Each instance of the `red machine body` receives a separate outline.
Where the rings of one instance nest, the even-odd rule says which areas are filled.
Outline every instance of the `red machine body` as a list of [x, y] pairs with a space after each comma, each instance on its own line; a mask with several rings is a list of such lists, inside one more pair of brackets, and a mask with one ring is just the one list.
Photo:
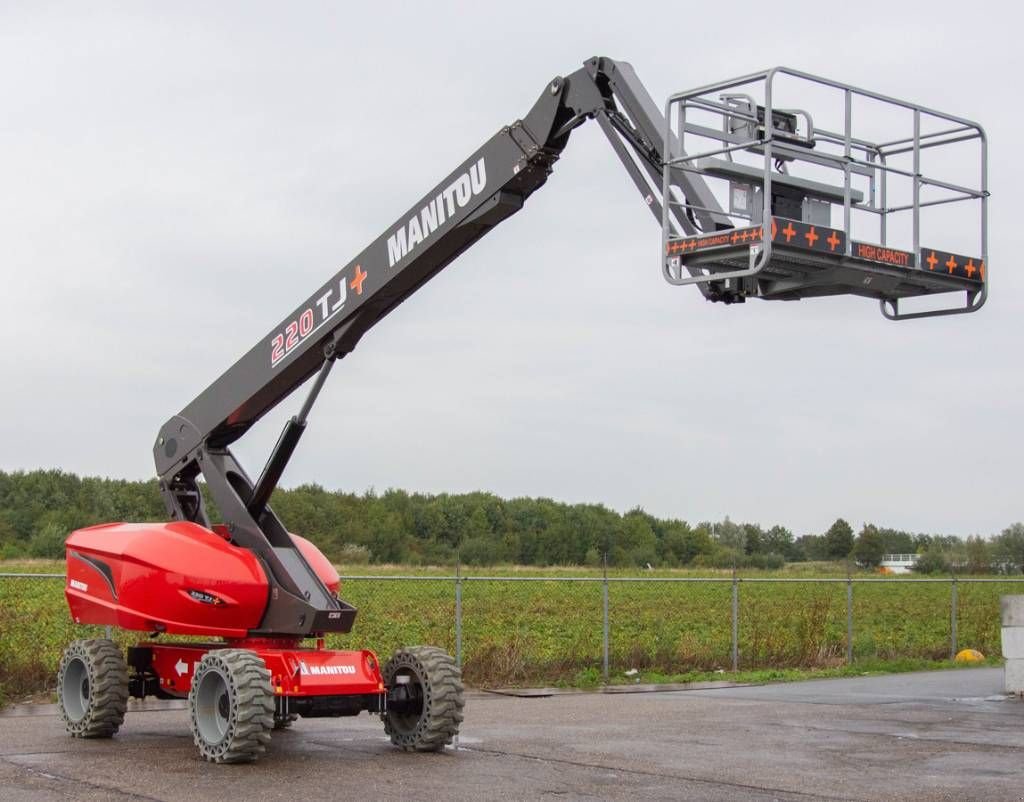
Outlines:
[[[74, 531], [66, 541], [67, 573], [65, 593], [73, 617], [76, 623], [110, 625], [132, 630], [241, 639], [259, 626], [268, 601], [269, 583], [260, 562], [252, 551], [230, 544], [222, 533], [188, 521], [153, 524], [107, 524]], [[337, 594], [341, 584], [337, 572], [315, 545], [296, 535], [292, 535], [295, 544], [330, 592]]]
[[[75, 623], [114, 626], [130, 630], [222, 638], [220, 643], [145, 642], [132, 649], [142, 669], [156, 684], [151, 690], [160, 696], [188, 697], [195, 671], [204, 654], [215, 648], [244, 648], [258, 654], [270, 672], [275, 696], [289, 698], [382, 694], [384, 689], [377, 657], [371, 650], [345, 651], [326, 650], [320, 638], [314, 648], [303, 648], [299, 638], [254, 638], [248, 634], [258, 628], [267, 604], [270, 585], [260, 562], [252, 551], [231, 544], [223, 527], [206, 528], [190, 521], [153, 524], [108, 524], [77, 530], [66, 541], [67, 572], [65, 594]], [[300, 552], [331, 593], [338, 594], [341, 580], [333, 566], [314, 544], [298, 535], [290, 535]]]

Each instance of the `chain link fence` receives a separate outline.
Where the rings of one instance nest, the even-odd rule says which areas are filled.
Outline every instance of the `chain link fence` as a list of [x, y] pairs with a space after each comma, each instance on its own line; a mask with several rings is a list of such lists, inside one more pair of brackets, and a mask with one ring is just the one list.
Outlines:
[[[671, 675], [697, 671], [836, 666], [862, 659], [947, 658], [966, 646], [996, 657], [1000, 651], [1000, 595], [1024, 593], [1024, 579], [906, 578], [799, 579], [723, 577], [691, 578], [420, 576], [364, 576], [343, 577], [342, 597], [360, 609], [353, 633], [327, 637], [330, 648], [372, 648], [384, 657], [403, 644], [439, 645], [455, 655], [469, 684], [483, 686], [612, 680], [630, 671]], [[0, 700], [43, 691], [51, 687], [61, 652], [71, 639], [102, 636], [105, 628], [74, 625], [67, 612], [61, 574], [0, 574]], [[113, 630], [112, 637], [125, 647], [138, 640], [140, 634]]]

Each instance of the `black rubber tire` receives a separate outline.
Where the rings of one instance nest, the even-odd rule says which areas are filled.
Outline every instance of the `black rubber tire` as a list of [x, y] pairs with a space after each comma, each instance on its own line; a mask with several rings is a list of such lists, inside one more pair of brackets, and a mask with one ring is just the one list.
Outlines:
[[110, 738], [118, 731], [124, 720], [129, 692], [128, 670], [122, 653], [117, 645], [110, 639], [74, 640], [64, 651], [58, 672], [57, 689], [59, 710], [68, 733], [74, 737], [85, 738]]
[[244, 763], [253, 761], [266, 751], [274, 724], [274, 699], [269, 672], [261, 658], [251, 651], [240, 649], [216, 649], [205, 654], [195, 671], [189, 696], [191, 727], [195, 744], [206, 761], [220, 763]]
[[298, 718], [298, 714], [290, 714], [282, 716], [275, 714], [274, 716], [273, 731], [289, 729]]
[[418, 714], [385, 713], [383, 717], [386, 732], [393, 745], [405, 751], [429, 752], [440, 751], [456, 737], [463, 718], [464, 690], [460, 671], [452, 657], [440, 648], [425, 646], [415, 646], [398, 649], [384, 667], [382, 674], [385, 685], [389, 690], [398, 683], [396, 678], [408, 675], [410, 685], [418, 686], [418, 691], [422, 698], [422, 708]]

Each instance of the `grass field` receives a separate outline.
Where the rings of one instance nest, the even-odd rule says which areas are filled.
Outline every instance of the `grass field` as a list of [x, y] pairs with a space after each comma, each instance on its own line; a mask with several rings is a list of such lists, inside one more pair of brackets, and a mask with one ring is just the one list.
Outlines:
[[[738, 660], [745, 677], [795, 669], [830, 673], [943, 665], [951, 650], [951, 582], [921, 583], [904, 580], [853, 584], [854, 666], [846, 666], [846, 583], [818, 583], [807, 580], [837, 571], [834, 565], [775, 573], [749, 572], [738, 581]], [[473, 685], [553, 683], [593, 684], [601, 680], [603, 582], [563, 580], [558, 577], [599, 578], [600, 572], [584, 569], [486, 568], [486, 575], [506, 580], [466, 578], [462, 582], [462, 647], [465, 678]], [[731, 574], [703, 571], [716, 582], [666, 582], [657, 579], [696, 577], [696, 571], [644, 572], [643, 581], [625, 581], [625, 573], [610, 572], [608, 585], [610, 673], [613, 681], [635, 668], [643, 681], [695, 679], [731, 671], [732, 595]], [[328, 638], [332, 647], [373, 648], [383, 656], [402, 644], [431, 643], [455, 652], [455, 588], [450, 568], [418, 569], [396, 566], [343, 567], [342, 574], [362, 577], [346, 580], [341, 595], [360, 610], [353, 634]], [[101, 633], [103, 629], [75, 626], [68, 617], [61, 579], [0, 579], [0, 702], [51, 688], [60, 651], [69, 640]], [[989, 656], [999, 655], [999, 596], [1024, 592], [1024, 584], [1010, 581], [974, 583], [960, 579], [957, 586], [957, 645], [976, 648]], [[63, 562], [0, 563], [0, 572], [63, 573]], [[138, 640], [141, 633], [119, 633], [115, 636], [125, 644]], [[388, 579], [388, 575], [414, 573], [416, 580]], [[543, 581], [507, 581], [522, 576], [543, 577]], [[786, 582], [759, 581], [785, 577]]]

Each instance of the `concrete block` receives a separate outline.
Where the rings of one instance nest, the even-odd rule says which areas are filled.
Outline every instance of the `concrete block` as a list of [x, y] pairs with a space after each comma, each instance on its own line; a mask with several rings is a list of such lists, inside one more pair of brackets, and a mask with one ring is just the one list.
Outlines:
[[1001, 631], [1002, 637], [1002, 655], [1008, 659], [1024, 659], [1024, 627], [1010, 627], [1004, 626]]
[[1005, 661], [1004, 674], [1004, 685], [1006, 693], [1020, 694], [1024, 694], [1024, 659], [1009, 659]]
[[1006, 595], [1001, 597], [1001, 622], [1003, 627], [1024, 627], [1024, 595]]

